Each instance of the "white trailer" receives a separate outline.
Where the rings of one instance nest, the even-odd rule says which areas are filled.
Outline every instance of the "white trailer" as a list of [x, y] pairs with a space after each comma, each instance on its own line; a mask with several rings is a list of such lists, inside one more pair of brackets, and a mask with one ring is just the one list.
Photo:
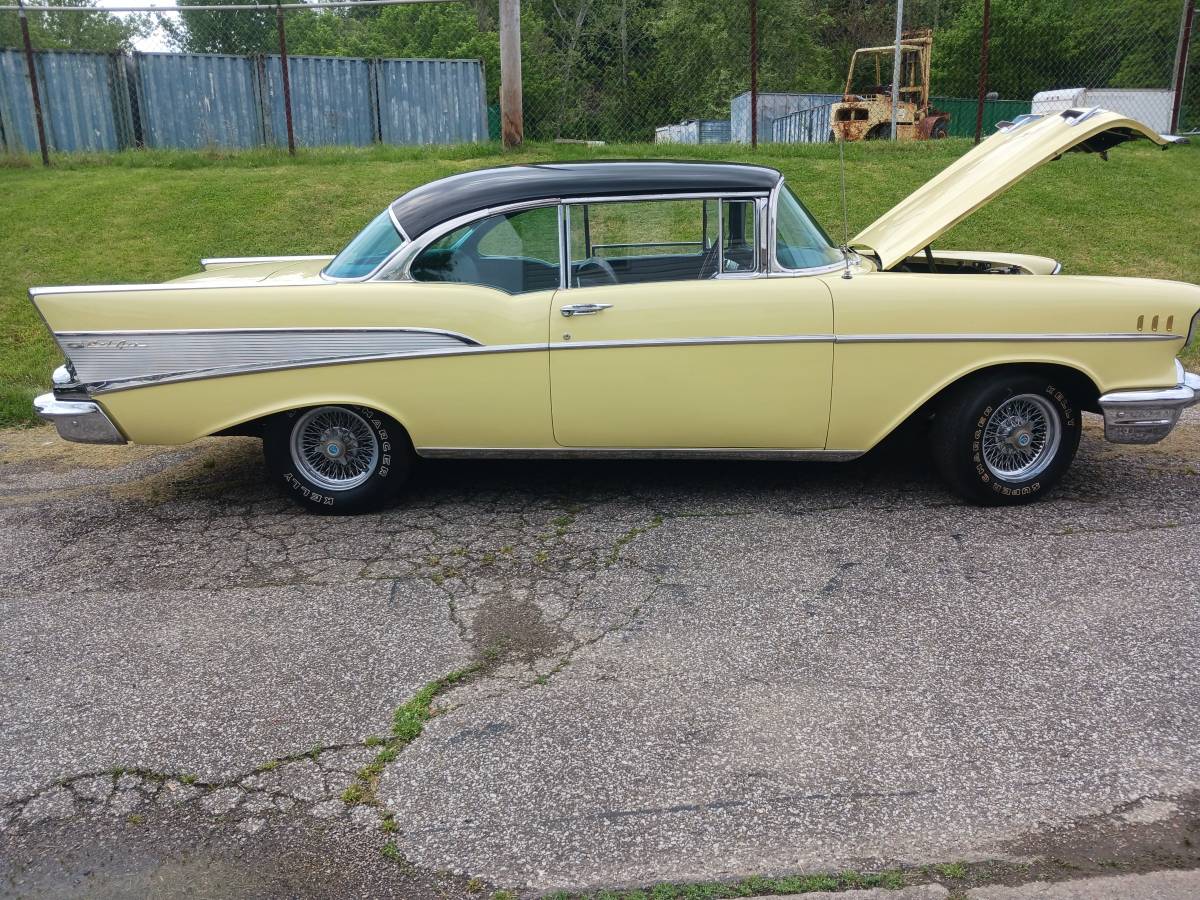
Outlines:
[[1034, 94], [1031, 111], [1036, 114], [1056, 113], [1069, 108], [1101, 107], [1141, 121], [1160, 133], [1169, 133], [1173, 98], [1171, 89], [1076, 88], [1068, 88], [1041, 92]]

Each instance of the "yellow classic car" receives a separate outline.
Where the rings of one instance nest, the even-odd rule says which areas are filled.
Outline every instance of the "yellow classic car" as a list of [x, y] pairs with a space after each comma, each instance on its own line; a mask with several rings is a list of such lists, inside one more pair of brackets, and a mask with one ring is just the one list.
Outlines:
[[31, 297], [66, 358], [35, 410], [70, 441], [177, 445], [208, 435], [261, 435], [268, 469], [297, 501], [312, 511], [345, 514], [394, 501], [416, 457], [691, 457], [847, 460], [864, 454], [909, 418], [928, 420], [931, 452], [951, 488], [973, 503], [1012, 504], [1040, 498], [1060, 479], [1078, 449], [1083, 411], [1103, 414], [1108, 440], [1146, 444], [1162, 439], [1200, 394], [1200, 377], [1185, 372], [1175, 357], [1200, 323], [1200, 287], [1189, 284], [1130, 278], [1061, 276], [1055, 260], [1011, 253], [932, 250], [932, 241], [1029, 171], [1071, 149], [1102, 153], [1128, 139], [1171, 142], [1134, 120], [1101, 109], [1077, 109], [1008, 123], [839, 249], [774, 170], [752, 165], [654, 161], [516, 165], [457, 175], [419, 187], [395, 200], [336, 256], [205, 259], [202, 272], [160, 284], [32, 288]]

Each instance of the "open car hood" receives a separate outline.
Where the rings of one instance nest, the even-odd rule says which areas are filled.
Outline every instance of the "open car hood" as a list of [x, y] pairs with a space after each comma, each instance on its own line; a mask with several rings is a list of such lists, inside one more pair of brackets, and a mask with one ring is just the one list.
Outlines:
[[1140, 122], [1101, 108], [1069, 109], [1059, 113], [1021, 116], [998, 130], [859, 233], [850, 245], [876, 255], [883, 269], [889, 269], [913, 255], [1030, 172], [1070, 150], [1104, 153], [1118, 143], [1144, 136], [1162, 146], [1182, 140], [1158, 134]]

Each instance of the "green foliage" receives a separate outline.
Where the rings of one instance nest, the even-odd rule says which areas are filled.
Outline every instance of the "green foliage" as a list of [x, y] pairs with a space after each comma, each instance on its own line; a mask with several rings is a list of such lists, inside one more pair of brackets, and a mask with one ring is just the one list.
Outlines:
[[[153, 27], [153, 16], [132, 15], [124, 18], [98, 10], [94, 12], [78, 13], [28, 12], [28, 19], [31, 44], [35, 49], [130, 50], [138, 38], [150, 32]], [[16, 13], [0, 13], [0, 47], [21, 47], [23, 43]], [[85, 8], [93, 8], [97, 5], [91, 0], [39, 0], [38, 5]]]
[[[1104, 85], [1129, 88], [1169, 87], [1177, 37], [1179, 3], [1175, 0], [1006, 0], [992, 4], [988, 86], [1003, 98], [1030, 99], [1035, 92], [1057, 88]], [[937, 94], [972, 97], [978, 90], [980, 37], [982, 33], [982, 4], [966, 4], [948, 27], [936, 33], [931, 78]]]

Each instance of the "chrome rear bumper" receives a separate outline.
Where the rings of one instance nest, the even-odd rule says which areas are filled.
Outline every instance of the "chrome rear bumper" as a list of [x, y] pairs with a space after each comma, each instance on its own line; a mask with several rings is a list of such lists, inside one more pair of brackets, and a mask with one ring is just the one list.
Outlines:
[[37, 397], [33, 402], [34, 411], [41, 418], [55, 425], [60, 436], [65, 440], [84, 443], [109, 444], [125, 444], [126, 439], [100, 406], [94, 402], [57, 399], [53, 393], [47, 393]]
[[1179, 381], [1175, 387], [1167, 388], [1113, 392], [1101, 396], [1098, 401], [1105, 420], [1105, 436], [1107, 440], [1119, 443], [1148, 444], [1158, 442], [1167, 436], [1176, 424], [1183, 409], [1200, 402], [1200, 375], [1186, 372], [1181, 364], [1177, 362]]

